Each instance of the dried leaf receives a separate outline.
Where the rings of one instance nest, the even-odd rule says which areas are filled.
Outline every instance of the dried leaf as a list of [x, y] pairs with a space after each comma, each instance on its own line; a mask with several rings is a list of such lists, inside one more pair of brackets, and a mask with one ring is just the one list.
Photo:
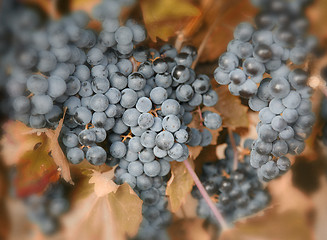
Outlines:
[[185, 166], [184, 163], [180, 162], [171, 162], [171, 177], [167, 184], [167, 186], [166, 193], [169, 199], [170, 207], [172, 212], [174, 212], [178, 211], [181, 206], [185, 201], [187, 194], [191, 192], [194, 183], [192, 178]]
[[204, 220], [202, 219], [196, 218], [198, 219], [182, 219], [177, 221], [172, 224], [168, 231], [169, 231], [172, 240], [179, 240], [183, 239], [192, 240], [209, 240], [211, 239], [209, 233], [203, 228]]
[[[226, 47], [229, 41], [233, 39], [233, 30], [240, 22], [245, 21], [249, 21], [256, 11], [256, 10], [253, 6], [249, 0], [244, 1], [214, 1], [211, 7], [205, 16], [204, 24], [199, 32], [193, 37], [192, 41], [194, 46], [199, 47], [208, 32], [213, 28], [212, 32], [207, 40], [200, 58], [200, 62], [212, 61], [218, 58], [220, 54], [226, 51]], [[213, 27], [212, 24], [216, 24]]]
[[216, 106], [216, 108], [220, 114], [223, 120], [223, 125], [224, 127], [228, 127], [234, 130], [241, 127], [247, 128], [249, 125], [249, 120], [247, 114], [248, 108], [245, 106], [241, 104], [241, 100], [237, 97], [231, 94], [226, 86], [222, 86], [216, 89], [219, 97], [218, 103]]
[[118, 185], [114, 183], [112, 179], [114, 178], [114, 172], [115, 168], [111, 170], [103, 173], [101, 173], [97, 171], [93, 171], [92, 177], [90, 178], [89, 183], [94, 183], [94, 191], [97, 196], [100, 197], [104, 196], [112, 192], [116, 192]]
[[17, 171], [15, 178], [15, 184], [16, 194], [20, 197], [25, 197], [32, 194], [36, 193], [40, 193], [44, 191], [50, 183], [58, 181], [60, 176], [57, 170], [57, 166], [49, 155], [44, 145], [36, 150], [27, 151], [21, 158], [19, 162], [16, 167]]
[[296, 211], [289, 211], [282, 213], [278, 213], [275, 209], [267, 210], [263, 216], [256, 216], [252, 218], [246, 218], [248, 220], [237, 223], [235, 227], [228, 231], [222, 233], [220, 240], [246, 240], [250, 239], [271, 240], [313, 240], [313, 233], [311, 227], [307, 223], [307, 219], [301, 214]]
[[152, 41], [156, 42], [158, 37], [159, 38], [165, 41], [168, 41], [169, 37], [174, 36], [178, 30], [180, 30], [191, 18], [199, 15], [200, 13], [199, 9], [192, 4], [190, 0], [181, 0], [177, 1], [173, 0], [140, 0], [144, 21], [148, 34], [152, 40]]
[[195, 170], [199, 177], [201, 175], [202, 171], [202, 166], [204, 163], [211, 162], [215, 162], [218, 160], [217, 155], [217, 146], [215, 145], [210, 145], [202, 150], [198, 157], [196, 158], [194, 162], [195, 164]]
[[92, 10], [94, 7], [102, 2], [101, 0], [94, 0], [90, 1], [82, 0], [70, 0], [70, 6], [71, 10], [75, 11], [77, 10], [81, 10], [86, 12], [90, 14], [91, 14]]
[[202, 146], [196, 146], [194, 147], [188, 146], [189, 150], [189, 158], [192, 159], [196, 159], [200, 154], [203, 148]]
[[9, 121], [4, 124], [2, 128], [4, 133], [1, 139], [1, 152], [2, 158], [7, 166], [13, 165], [17, 164], [23, 154], [27, 151], [33, 150], [36, 145], [44, 143], [46, 141], [46, 137], [43, 135], [39, 135], [36, 133], [28, 134], [33, 130], [21, 122], [17, 121]]
[[60, 169], [61, 173], [62, 178], [63, 177], [65, 181], [70, 183], [73, 184], [73, 183], [70, 172], [69, 164], [64, 153], [63, 152], [59, 144], [58, 139], [61, 130], [63, 125], [64, 117], [59, 121], [58, 127], [54, 130], [48, 129], [45, 133], [49, 140], [49, 151], [50, 151], [54, 161]]
[[119, 187], [115, 193], [110, 193], [108, 197], [112, 213], [113, 218], [115, 221], [117, 227], [121, 229], [121, 231], [125, 232], [129, 237], [135, 236], [137, 234], [139, 226], [142, 221], [142, 205], [143, 201], [139, 198], [128, 184], [125, 183]]
[[[93, 239], [102, 240], [113, 239], [122, 240], [126, 239], [126, 235], [131, 237], [135, 236], [142, 220], [142, 202], [127, 183], [120, 186], [114, 184], [112, 180], [114, 176], [114, 169], [103, 173], [94, 171], [91, 176], [88, 182], [90, 183], [94, 183], [93, 191], [86, 197], [84, 197], [73, 204], [73, 210], [63, 219], [67, 230], [65, 234], [67, 239], [76, 240], [74, 239], [85, 240]], [[100, 190], [102, 186], [105, 190]]]

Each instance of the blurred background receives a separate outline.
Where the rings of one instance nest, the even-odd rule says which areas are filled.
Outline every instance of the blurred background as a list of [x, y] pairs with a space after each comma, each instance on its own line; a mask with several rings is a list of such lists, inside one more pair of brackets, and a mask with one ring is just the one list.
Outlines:
[[[50, 160], [62, 154], [53, 144], [50, 135], [54, 134], [56, 125], [52, 126], [52, 132], [46, 134], [33, 132], [32, 138], [26, 135], [30, 129], [22, 125], [13, 123], [13, 119], [24, 121], [14, 116], [10, 97], [19, 87], [11, 83], [10, 78], [20, 79], [20, 72], [15, 70], [16, 65], [31, 64], [28, 52], [31, 43], [24, 45], [33, 34], [33, 45], [41, 44], [44, 31], [41, 26], [46, 26], [49, 22], [67, 18], [75, 12], [85, 11], [91, 18], [84, 28], [99, 33], [102, 27], [100, 10], [95, 7], [102, 3], [98, 0], [3, 0], [0, 5], [0, 85], [1, 125], [0, 198], [0, 239], [25, 240], [58, 239], [133, 239], [137, 232], [129, 229], [121, 235], [115, 235], [115, 226], [111, 218], [100, 205], [88, 212], [87, 208], [92, 203], [87, 197], [94, 185], [101, 189], [107, 189], [109, 180], [105, 177], [89, 178], [91, 172], [97, 171], [101, 173], [111, 170], [113, 166], [93, 166], [86, 162], [75, 165]], [[327, 0], [312, 0], [307, 3], [303, 13], [309, 22], [308, 33], [315, 36], [319, 42], [301, 67], [310, 73], [309, 84], [314, 90], [312, 98], [312, 107], [316, 117], [311, 136], [306, 141], [306, 149], [299, 155], [290, 157], [292, 164], [290, 171], [278, 178], [263, 184], [265, 194], [269, 195], [269, 203], [252, 215], [237, 219], [232, 228], [221, 234], [221, 229], [210, 220], [199, 217], [199, 202], [195, 196], [196, 188], [191, 185], [182, 197], [181, 206], [173, 211], [166, 233], [169, 238], [175, 240], [204, 240], [208, 239], [239, 240], [253, 239], [262, 240], [327, 240], [327, 234], [327, 97], [327, 51]], [[255, 23], [254, 18], [259, 11], [255, 4], [261, 1], [239, 0], [177, 0], [117, 0], [121, 6], [118, 18], [121, 25], [131, 18], [146, 28], [147, 36], [142, 44], [154, 49], [159, 49], [168, 43], [179, 49], [185, 45], [192, 45], [198, 49], [198, 56], [194, 65], [195, 72], [205, 74], [210, 77], [212, 85], [220, 97], [218, 104], [215, 108], [222, 116], [224, 125], [213, 133], [216, 144], [201, 148], [190, 148], [191, 156], [194, 160], [195, 171], [200, 177], [203, 172], [205, 163], [209, 167], [219, 159], [227, 159], [227, 148], [231, 148], [230, 132], [236, 133], [234, 141], [241, 142], [237, 148], [243, 162], [250, 149], [242, 146], [246, 139], [257, 139], [256, 126], [260, 118], [257, 113], [248, 108], [246, 100], [230, 95], [226, 88], [219, 86], [213, 77], [219, 56], [226, 51], [228, 43], [233, 39], [234, 28], [241, 22]], [[49, 212], [51, 218], [38, 219], [37, 216], [43, 211]], [[71, 184], [66, 171], [70, 172], [75, 185]], [[74, 234], [83, 228], [83, 238]], [[186, 180], [180, 180], [183, 189]], [[170, 202], [168, 209], [174, 209]]]

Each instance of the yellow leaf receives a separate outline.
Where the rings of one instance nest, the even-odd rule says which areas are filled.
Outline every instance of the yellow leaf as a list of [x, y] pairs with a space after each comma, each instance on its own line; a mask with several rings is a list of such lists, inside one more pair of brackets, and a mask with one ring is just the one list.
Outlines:
[[90, 178], [89, 183], [94, 183], [94, 191], [97, 196], [100, 197], [104, 196], [112, 192], [116, 192], [118, 185], [113, 182], [115, 168], [112, 169], [112, 170], [102, 173], [101, 173], [97, 171], [93, 171], [92, 177]]
[[221, 116], [223, 120], [223, 125], [224, 127], [228, 127], [234, 130], [237, 128], [242, 128], [240, 127], [247, 128], [249, 125], [249, 120], [247, 114], [248, 108], [245, 106], [241, 104], [241, 100], [237, 97], [231, 94], [226, 86], [222, 86], [216, 89], [219, 97], [218, 103], [215, 108], [217, 109]]
[[118, 186], [116, 192], [111, 192], [100, 197], [94, 192], [72, 204], [72, 209], [63, 219], [64, 229], [66, 230], [64, 239], [71, 240], [88, 240], [92, 239], [101, 240], [106, 240], [110, 239], [117, 240], [125, 240], [127, 235], [131, 237], [136, 235], [140, 224], [142, 220], [142, 202], [127, 183], [122, 184], [124, 185]]
[[128, 236], [132, 237], [136, 235], [138, 231], [140, 225], [142, 221], [142, 205], [143, 201], [138, 197], [127, 183], [122, 184], [115, 193], [110, 193], [108, 197], [109, 202], [112, 212], [112, 216], [115, 221], [117, 227], [127, 234]]
[[144, 22], [148, 33], [152, 41], [156, 42], [158, 37], [166, 42], [170, 37], [175, 35], [176, 31], [180, 30], [191, 18], [199, 15], [200, 13], [199, 9], [193, 5], [190, 1], [186, 0], [140, 0], [143, 16]]
[[181, 206], [184, 202], [187, 194], [191, 192], [193, 185], [193, 180], [191, 176], [188, 172], [183, 162], [171, 162], [171, 177], [167, 184], [167, 186], [166, 193], [169, 199], [170, 207], [172, 212], [174, 212], [178, 211]]

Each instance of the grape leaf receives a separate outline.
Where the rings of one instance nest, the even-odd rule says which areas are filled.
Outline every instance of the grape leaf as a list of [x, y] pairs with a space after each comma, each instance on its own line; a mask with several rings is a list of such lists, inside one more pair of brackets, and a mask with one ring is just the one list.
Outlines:
[[141, 0], [140, 2], [144, 21], [148, 34], [152, 40], [152, 41], [156, 42], [158, 37], [166, 42], [171, 37], [175, 35], [177, 31], [181, 29], [191, 18], [199, 15], [200, 13], [199, 9], [192, 4], [190, 0], [181, 0], [177, 1], [173, 0]]
[[57, 166], [47, 152], [44, 145], [43, 145], [36, 150], [27, 151], [26, 153], [22, 155], [20, 160], [16, 167], [17, 171], [15, 178], [15, 184], [16, 194], [20, 197], [25, 197], [35, 193], [40, 193], [44, 191], [50, 183], [56, 182], [60, 176], [57, 170]]
[[37, 6], [41, 9], [47, 14], [53, 18], [60, 18], [63, 13], [60, 8], [61, 3], [70, 5], [69, 7], [72, 11], [79, 10], [85, 11], [86, 13], [91, 14], [93, 7], [101, 3], [101, 0], [94, 0], [90, 1], [82, 0], [69, 0], [69, 3], [66, 2], [66, 0], [47, 0], [49, 1], [41, 0], [21, 0], [24, 4]]
[[216, 89], [216, 90], [219, 96], [218, 104], [214, 107], [217, 109], [221, 116], [223, 120], [223, 126], [231, 128], [233, 131], [234, 129], [243, 127], [246, 128], [249, 126], [249, 120], [247, 114], [248, 108], [245, 106], [241, 104], [241, 100], [237, 97], [231, 94], [226, 86], [222, 86]]
[[[112, 180], [114, 176], [114, 169], [103, 173], [95, 171], [94, 170], [88, 182], [95, 185], [92, 192], [87, 196], [81, 199], [78, 199], [73, 205], [73, 210], [63, 219], [67, 230], [65, 234], [67, 239], [75, 239], [86, 240], [93, 239], [102, 240], [113, 239], [122, 240], [126, 239], [126, 234], [132, 238], [137, 232], [142, 219], [142, 202], [127, 183], [120, 186], [116, 185]], [[100, 190], [103, 186], [104, 190]]]
[[233, 229], [223, 232], [219, 239], [224, 240], [246, 240], [250, 239], [271, 240], [313, 240], [313, 234], [312, 229], [308, 226], [307, 219], [301, 214], [296, 211], [288, 211], [283, 213], [279, 213], [273, 208], [264, 212], [266, 213], [262, 216], [256, 216], [251, 218], [247, 218], [247, 221], [238, 222]]
[[241, 21], [246, 21], [253, 16], [256, 10], [251, 4], [250, 0], [241, 1], [233, 0], [229, 1], [214, 1], [211, 7], [207, 12], [204, 19], [202, 27], [198, 33], [193, 36], [192, 40], [192, 44], [198, 48], [202, 45], [203, 41], [206, 37], [209, 31], [211, 33], [206, 40], [203, 51], [200, 57], [200, 62], [212, 61], [218, 58], [220, 54], [226, 51], [226, 47], [229, 41], [233, 39], [233, 30]]
[[168, 196], [170, 205], [171, 211], [174, 212], [178, 211], [181, 206], [184, 202], [187, 194], [191, 192], [194, 183], [192, 178], [185, 166], [183, 162], [171, 162], [171, 177], [167, 184], [166, 195]]
[[199, 218], [195, 219], [191, 218], [193, 219], [181, 219], [173, 223], [168, 230], [170, 234], [172, 240], [179, 240], [183, 239], [192, 240], [209, 240], [211, 239], [209, 233], [203, 228], [204, 220]]
[[[19, 164], [20, 160], [24, 160], [23, 164], [27, 164], [26, 161], [31, 161], [33, 160], [33, 149], [37, 146], [39, 150], [38, 153], [43, 155], [43, 159], [47, 159], [51, 156], [53, 161], [57, 164], [62, 177], [68, 182], [73, 183], [71, 178], [69, 165], [65, 155], [62, 150], [58, 142], [58, 138], [63, 125], [63, 117], [59, 122], [58, 126], [55, 130], [49, 129], [33, 129], [28, 127], [20, 122], [13, 122], [11, 121], [6, 123], [3, 128], [5, 133], [1, 141], [2, 150], [1, 153], [6, 164], [9, 165]], [[22, 157], [25, 153], [30, 152], [26, 160], [26, 155], [23, 159]], [[41, 149], [45, 152], [40, 153]], [[48, 157], [48, 153], [50, 154]]]
[[94, 0], [90, 1], [80, 0], [70, 0], [70, 7], [73, 11], [80, 10], [87, 12], [87, 13], [91, 14], [92, 10], [94, 7], [102, 2], [101, 0]]
[[33, 150], [36, 145], [44, 143], [46, 141], [46, 137], [43, 135], [38, 135], [37, 133], [29, 134], [32, 129], [28, 127], [24, 124], [18, 121], [9, 121], [4, 124], [2, 128], [4, 132], [0, 142], [1, 146], [1, 152], [2, 158], [5, 164], [10, 166], [17, 164], [23, 154], [27, 151]]
[[138, 197], [127, 183], [125, 183], [119, 187], [115, 193], [111, 192], [108, 197], [110, 205], [112, 212], [113, 218], [117, 224], [118, 227], [129, 236], [131, 237], [137, 234], [139, 226], [142, 221], [142, 200]]
[[105, 196], [106, 195], [111, 192], [116, 192], [118, 185], [115, 184], [112, 179], [113, 179], [114, 175], [114, 169], [106, 172], [102, 173], [101, 173], [97, 171], [93, 171], [92, 177], [90, 178], [89, 183], [94, 183], [94, 193], [99, 197]]
[[59, 144], [58, 139], [61, 130], [63, 125], [64, 117], [59, 121], [58, 127], [54, 130], [50, 129], [48, 129], [45, 133], [49, 140], [49, 144], [48, 149], [49, 147], [49, 152], [51, 152], [51, 156], [52, 156], [54, 161], [58, 166], [60, 169], [61, 175], [64, 179], [65, 181], [70, 183], [73, 184], [72, 178], [71, 177], [69, 165], [65, 155], [62, 150]]

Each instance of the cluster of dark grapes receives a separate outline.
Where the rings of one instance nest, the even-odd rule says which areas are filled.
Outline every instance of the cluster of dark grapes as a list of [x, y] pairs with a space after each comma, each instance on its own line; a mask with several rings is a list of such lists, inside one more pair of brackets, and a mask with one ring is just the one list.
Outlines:
[[70, 205], [66, 194], [64, 185], [59, 182], [58, 183], [52, 184], [49, 187], [42, 195], [30, 195], [24, 199], [24, 205], [26, 206], [28, 218], [37, 225], [44, 234], [48, 235], [52, 234], [56, 232], [60, 226], [59, 217], [67, 211], [68, 211]]
[[167, 43], [158, 51], [139, 44], [147, 38], [145, 28], [132, 20], [126, 20], [125, 26], [121, 26], [119, 18], [121, 7], [131, 1], [118, 1], [106, 0], [93, 9], [93, 16], [102, 23], [102, 29], [99, 33], [87, 28], [90, 18], [87, 14], [81, 11], [74, 12], [58, 20], [50, 20], [44, 25], [36, 13], [24, 7], [15, 8], [7, 18], [5, 27], [15, 41], [9, 52], [3, 54], [6, 60], [0, 65], [9, 71], [6, 84], [10, 105], [13, 109], [10, 116], [35, 129], [48, 128], [55, 128], [66, 111], [60, 142], [68, 160], [73, 164], [79, 164], [85, 159], [93, 165], [107, 164], [111, 166], [118, 165], [115, 172], [115, 181], [119, 184], [126, 182], [131, 186], [144, 202], [143, 209], [144, 220], [140, 229], [141, 239], [154, 239], [170, 221], [170, 212], [166, 209], [167, 201], [165, 194], [167, 176], [170, 171], [170, 161], [185, 161], [189, 155], [188, 146], [208, 146], [213, 139], [209, 129], [188, 128], [194, 114], [201, 114], [204, 126], [210, 129], [218, 129], [223, 121], [218, 114], [208, 111], [194, 113], [194, 109], [199, 109], [203, 106], [212, 107], [218, 102], [218, 95], [211, 87], [210, 78], [202, 74], [197, 75], [191, 67], [198, 53], [193, 46], [184, 46], [179, 52]]
[[[233, 148], [228, 137], [227, 142], [228, 145], [225, 150], [225, 159], [220, 159], [215, 162], [205, 163], [202, 168], [203, 172], [200, 178], [205, 189], [212, 198], [216, 198], [217, 201], [215, 205], [223, 215], [225, 220], [230, 223], [236, 220], [256, 213], [265, 208], [270, 203], [270, 197], [267, 191], [263, 189], [263, 187], [257, 177], [256, 171], [250, 165], [250, 155], [245, 155], [242, 162], [238, 163], [237, 170], [233, 170], [234, 153]], [[216, 219], [205, 201], [202, 197], [197, 187], [194, 187], [192, 191], [192, 196], [200, 200], [199, 201], [197, 209], [197, 213], [200, 217], [205, 219], [214, 224], [218, 224]], [[253, 140], [247, 139], [244, 143], [244, 148], [250, 150], [253, 142]], [[240, 136], [233, 133], [236, 144], [240, 145]]]
[[229, 84], [229, 89], [232, 94], [245, 98], [249, 98], [249, 107], [254, 111], [259, 111], [260, 122], [257, 127], [259, 138], [255, 141], [251, 155], [251, 165], [258, 170], [259, 178], [265, 181], [271, 180], [286, 172], [290, 167], [290, 162], [285, 154], [300, 154], [305, 148], [304, 140], [310, 135], [315, 118], [311, 110], [311, 101], [312, 89], [307, 85], [308, 75], [302, 68], [291, 69], [287, 66], [290, 62], [294, 65], [302, 64], [316, 45], [317, 41], [313, 36], [308, 36], [307, 31], [309, 24], [304, 15], [304, 10], [308, 3], [304, 1], [296, 0], [292, 1], [278, 0], [276, 1], [256, 1], [261, 10], [255, 18], [256, 28], [249, 23], [242, 23], [235, 28], [233, 40], [228, 44], [228, 51], [219, 58], [219, 65], [215, 72], [215, 78], [218, 83], [224, 85]]

